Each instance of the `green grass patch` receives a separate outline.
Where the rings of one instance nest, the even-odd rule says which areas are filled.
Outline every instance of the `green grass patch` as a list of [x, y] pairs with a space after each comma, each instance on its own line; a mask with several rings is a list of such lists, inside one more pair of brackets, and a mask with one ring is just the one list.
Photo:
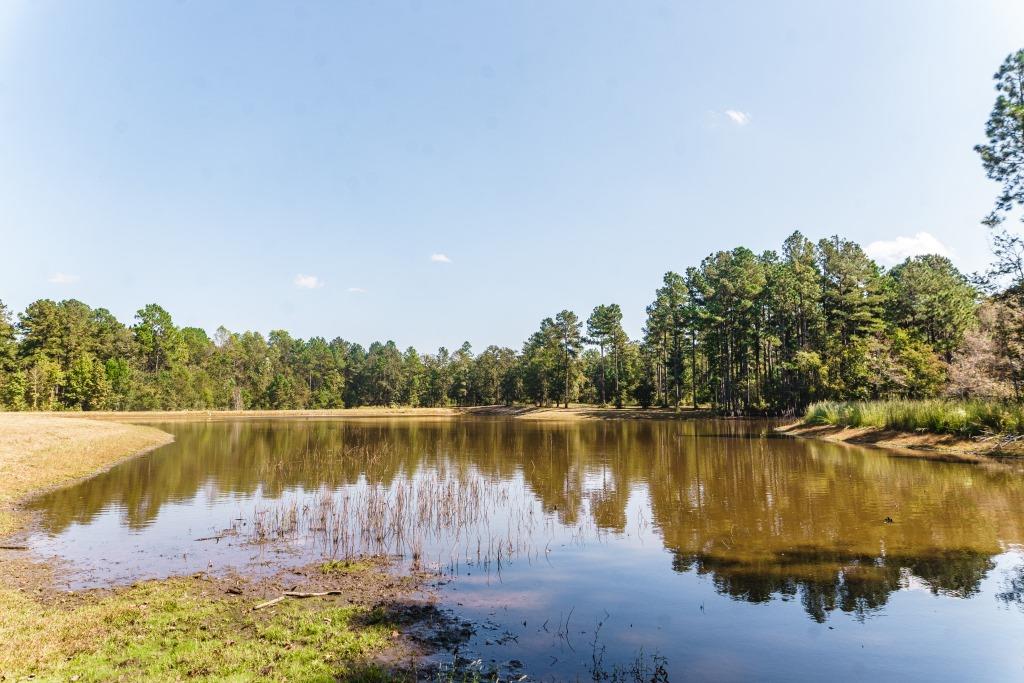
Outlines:
[[935, 400], [900, 400], [853, 402], [819, 402], [809, 406], [804, 417], [804, 424], [850, 427], [871, 427], [909, 432], [923, 432], [970, 437], [985, 434], [1001, 434], [1014, 435], [1024, 433], [1024, 404], [978, 400]]
[[364, 562], [348, 560], [339, 560], [335, 559], [324, 562], [320, 566], [321, 571], [325, 574], [345, 574], [358, 573], [369, 570], [372, 566], [369, 562]]
[[0, 642], [6, 643], [0, 656], [0, 669], [15, 679], [96, 681], [119, 680], [192, 680], [243, 681], [264, 679], [304, 681], [383, 680], [384, 674], [369, 663], [371, 656], [391, 646], [392, 623], [364, 607], [337, 604], [330, 600], [284, 601], [272, 609], [252, 612], [252, 600], [226, 597], [192, 579], [174, 579], [143, 584], [72, 606], [45, 606], [14, 591], [0, 591]]

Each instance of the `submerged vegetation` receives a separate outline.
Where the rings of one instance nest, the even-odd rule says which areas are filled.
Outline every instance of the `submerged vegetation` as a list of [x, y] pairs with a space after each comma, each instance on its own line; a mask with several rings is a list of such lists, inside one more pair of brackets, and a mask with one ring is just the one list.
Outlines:
[[810, 405], [803, 420], [808, 425], [827, 425], [858, 428], [867, 427], [912, 432], [925, 431], [931, 433], [970, 437], [991, 434], [1024, 435], [1024, 404], [979, 400], [928, 400], [920, 401], [893, 400], [865, 402], [821, 402]]
[[[541, 529], [553, 523], [531, 497], [523, 495], [515, 483], [459, 468], [448, 471], [424, 473], [414, 477], [393, 477], [389, 482], [381, 473], [385, 465], [383, 454], [391, 451], [384, 443], [364, 472], [367, 484], [339, 491], [324, 490], [312, 496], [301, 495], [285, 497], [257, 507], [250, 519], [236, 519], [218, 536], [239, 537], [247, 543], [293, 543], [327, 559], [320, 567], [326, 573], [359, 571], [364, 556], [402, 557], [411, 561], [411, 568], [456, 573], [462, 564], [500, 573], [503, 564], [524, 553], [539, 557], [543, 549], [536, 546]], [[424, 549], [444, 544], [446, 551], [427, 557]], [[577, 530], [580, 540], [591, 530], [592, 525], [580, 524]], [[320, 466], [330, 466], [330, 457], [319, 458]]]

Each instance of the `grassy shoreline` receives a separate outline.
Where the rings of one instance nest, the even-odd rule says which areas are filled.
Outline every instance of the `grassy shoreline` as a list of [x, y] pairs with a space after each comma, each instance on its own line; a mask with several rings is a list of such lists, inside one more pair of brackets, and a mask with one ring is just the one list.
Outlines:
[[819, 402], [808, 407], [804, 420], [805, 424], [851, 427], [870, 427], [907, 432], [923, 432], [969, 438], [983, 436], [1014, 436], [1024, 434], [1024, 405], [997, 401], [928, 399], [930, 400], [903, 400], [836, 402]]
[[863, 402], [821, 402], [809, 406], [802, 420], [778, 429], [783, 434], [903, 450], [913, 450], [956, 459], [976, 461], [991, 456], [1024, 456], [1024, 448], [1018, 438], [1024, 433], [1024, 406], [989, 401], [923, 400], [891, 400]]
[[[268, 579], [195, 575], [140, 582], [127, 587], [73, 592], [58, 589], [59, 570], [15, 550], [0, 550], [0, 653], [0, 680], [181, 680], [389, 680], [391, 669], [373, 663], [385, 653], [392, 662], [415, 655], [413, 646], [399, 631], [419, 613], [411, 598], [420, 586], [415, 576], [394, 577], [383, 562], [369, 562], [343, 574], [326, 565], [289, 570]], [[19, 503], [50, 488], [65, 485], [170, 442], [172, 435], [148, 426], [87, 419], [81, 414], [0, 413], [0, 539], [26, 530], [32, 518], [19, 509]], [[342, 595], [329, 599], [290, 601], [256, 612], [251, 607], [297, 584], [310, 591], [340, 589]]]

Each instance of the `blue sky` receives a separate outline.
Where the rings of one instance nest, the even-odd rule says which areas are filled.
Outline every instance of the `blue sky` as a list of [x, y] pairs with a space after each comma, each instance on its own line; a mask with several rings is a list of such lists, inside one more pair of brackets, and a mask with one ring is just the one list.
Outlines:
[[967, 272], [987, 263], [986, 235], [978, 222], [990, 209], [997, 187], [986, 179], [974, 152], [994, 98], [991, 77], [1007, 53], [1024, 46], [1024, 2], [480, 2], [282, 3], [236, 2], [5, 2], [0, 5], [0, 298], [17, 311], [36, 298], [78, 298], [127, 320], [146, 302], [164, 304], [179, 324], [342, 337], [364, 343], [389, 338], [425, 351], [470, 341], [478, 351], [490, 342], [517, 347], [544, 317], [570, 307], [584, 318], [596, 303], [620, 303], [629, 333], [636, 335], [663, 272], [696, 264], [708, 253], [742, 244], [757, 250], [775, 248], [796, 228], [814, 239], [836, 233], [860, 241], [886, 265], [906, 252], [944, 250]]

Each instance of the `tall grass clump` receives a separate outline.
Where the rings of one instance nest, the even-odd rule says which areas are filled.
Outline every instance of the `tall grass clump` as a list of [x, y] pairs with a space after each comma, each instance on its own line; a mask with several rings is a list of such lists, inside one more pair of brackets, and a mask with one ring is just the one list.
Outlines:
[[970, 437], [988, 434], [1024, 434], [1024, 405], [1013, 403], [977, 399], [971, 400], [932, 399], [928, 400], [893, 400], [813, 403], [808, 408], [803, 421], [808, 425], [828, 425], [850, 427], [872, 427], [910, 432], [925, 432]]

